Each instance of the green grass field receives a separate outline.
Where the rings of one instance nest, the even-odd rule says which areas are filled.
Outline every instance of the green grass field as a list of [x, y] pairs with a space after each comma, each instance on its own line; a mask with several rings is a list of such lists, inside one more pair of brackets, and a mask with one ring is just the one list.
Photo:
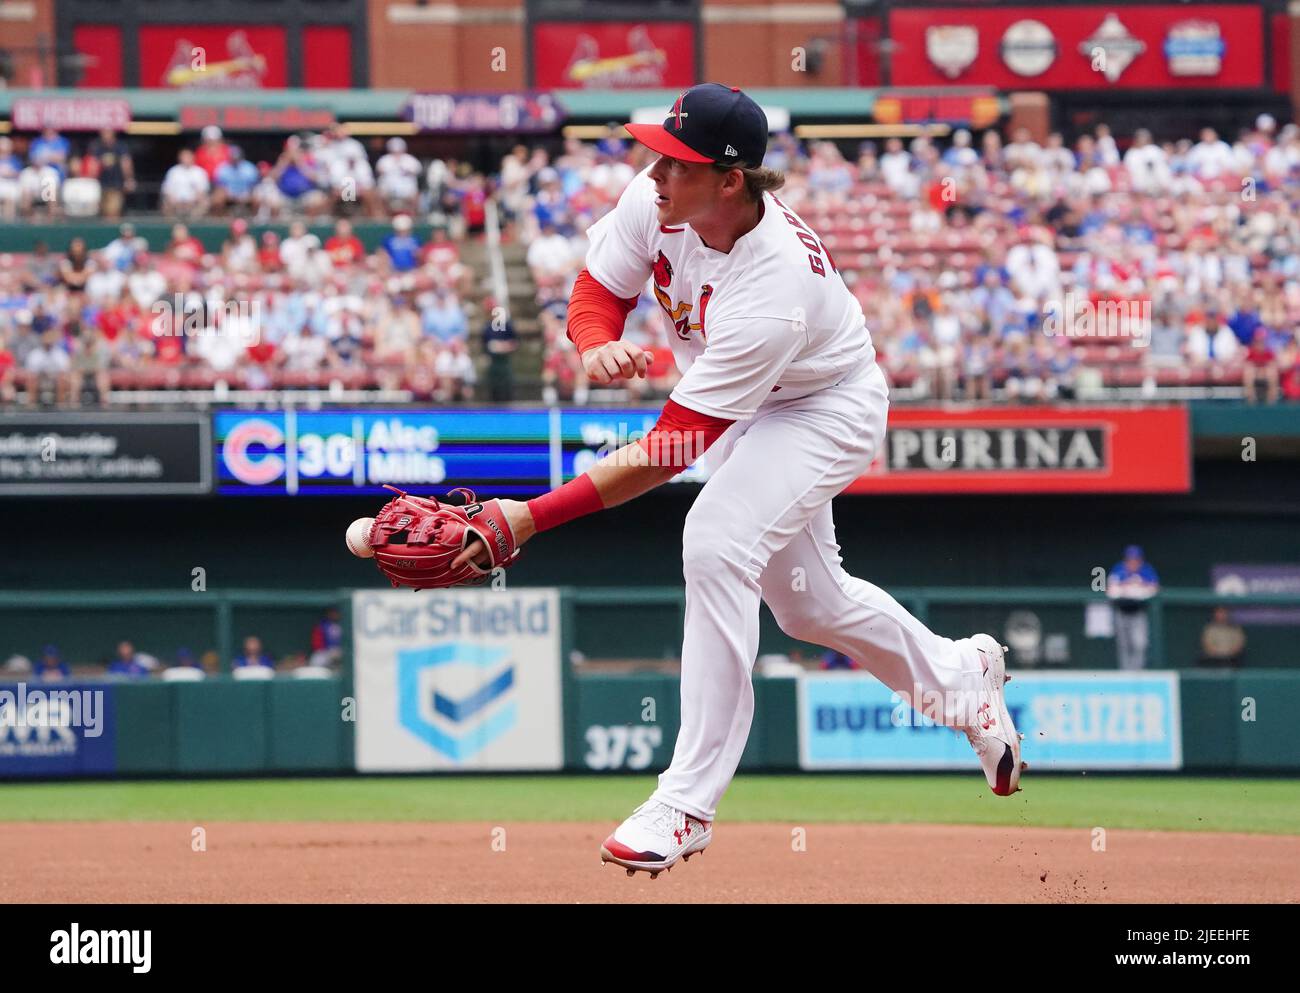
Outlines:
[[[800, 776], [739, 776], [719, 807], [720, 821], [935, 823], [1217, 831], [1300, 834], [1300, 780], [1270, 779], [1105, 777], [1080, 775], [1026, 776], [1024, 791], [1013, 798], [992, 797], [977, 776]], [[262, 821], [587, 821], [617, 823], [653, 790], [653, 777], [522, 776], [518, 777], [447, 776], [411, 778], [359, 778], [19, 784], [0, 784], [0, 821], [199, 820]]]

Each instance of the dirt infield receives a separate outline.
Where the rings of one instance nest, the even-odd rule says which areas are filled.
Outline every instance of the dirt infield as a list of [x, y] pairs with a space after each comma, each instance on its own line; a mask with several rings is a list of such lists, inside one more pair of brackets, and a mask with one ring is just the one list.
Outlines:
[[720, 824], [710, 850], [654, 880], [598, 861], [599, 844], [613, 825], [545, 823], [204, 823], [206, 851], [193, 851], [196, 824], [171, 822], [21, 823], [0, 823], [0, 864], [24, 867], [8, 876], [6, 902], [700, 902], [1280, 902], [1300, 900], [1300, 837], [1114, 830], [1105, 835], [1105, 851], [1094, 851], [1090, 830], [922, 825], [811, 824], [805, 827], [804, 851], [797, 851], [800, 830], [789, 824]]

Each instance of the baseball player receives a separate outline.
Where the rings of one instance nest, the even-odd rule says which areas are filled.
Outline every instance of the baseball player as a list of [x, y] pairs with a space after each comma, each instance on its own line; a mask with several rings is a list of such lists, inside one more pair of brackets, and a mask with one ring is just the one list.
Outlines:
[[[682, 542], [686, 605], [681, 670], [681, 725], [672, 761], [651, 797], [605, 840], [601, 859], [654, 875], [709, 845], [717, 804], [734, 776], [750, 729], [754, 706], [751, 676], [758, 648], [760, 601], [766, 602], [787, 635], [847, 654], [936, 722], [965, 731], [996, 794], [1015, 793], [1022, 769], [1019, 741], [1003, 697], [1004, 649], [988, 634], [954, 641], [934, 634], [882, 590], [842, 569], [830, 501], [868, 468], [884, 439], [889, 396], [861, 310], [817, 234], [774, 195], [784, 179], [763, 166], [769, 125], [760, 107], [736, 87], [701, 83], [681, 94], [662, 124], [629, 124], [629, 133], [660, 156], [630, 183], [612, 211], [589, 229], [590, 250], [571, 297], [568, 328], [589, 379], [600, 384], [647, 375], [649, 353], [620, 339], [624, 320], [647, 284], [675, 329], [670, 341], [682, 377], [648, 436], [605, 457], [588, 472], [531, 502], [492, 501], [493, 541], [504, 556], [533, 535], [644, 494], [666, 482], [707, 449], [712, 473], [687, 516]], [[495, 561], [482, 541], [470, 540], [455, 565]]]

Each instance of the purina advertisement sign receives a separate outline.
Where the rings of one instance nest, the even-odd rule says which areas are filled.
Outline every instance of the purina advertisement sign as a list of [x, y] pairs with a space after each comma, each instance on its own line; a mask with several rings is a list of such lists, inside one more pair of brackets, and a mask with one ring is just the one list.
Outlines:
[[358, 592], [353, 595], [354, 669], [357, 710], [355, 761], [359, 772], [458, 770], [544, 770], [561, 768], [563, 759], [559, 597], [556, 589], [499, 590], [484, 588], [411, 593], [407, 591]]
[[[1007, 704], [1018, 730], [1024, 734], [1022, 758], [1038, 771], [1090, 769], [1179, 769], [1182, 765], [1179, 683], [1175, 673], [1076, 672], [1053, 674], [1018, 672], [1006, 689]], [[914, 712], [899, 695], [866, 673], [809, 673], [798, 679], [800, 766], [805, 769], [980, 769], [978, 761], [965, 736]]]
[[1190, 426], [1186, 406], [1153, 406], [1124, 408], [1040, 407], [968, 408], [891, 408], [885, 444], [867, 473], [848, 486], [848, 493], [1188, 493], [1192, 488]]

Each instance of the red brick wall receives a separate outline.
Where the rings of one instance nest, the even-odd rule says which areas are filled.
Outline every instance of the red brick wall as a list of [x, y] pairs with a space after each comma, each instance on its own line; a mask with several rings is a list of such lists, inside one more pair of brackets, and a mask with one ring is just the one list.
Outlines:
[[[522, 0], [433, 0], [423, 8], [411, 0], [370, 0], [368, 18], [371, 74], [370, 85], [375, 88], [473, 90], [513, 90], [525, 87], [527, 51], [525, 42]], [[493, 71], [493, 49], [503, 49], [505, 71]], [[460, 13], [460, 23], [453, 23], [441, 15], [453, 8]]]

